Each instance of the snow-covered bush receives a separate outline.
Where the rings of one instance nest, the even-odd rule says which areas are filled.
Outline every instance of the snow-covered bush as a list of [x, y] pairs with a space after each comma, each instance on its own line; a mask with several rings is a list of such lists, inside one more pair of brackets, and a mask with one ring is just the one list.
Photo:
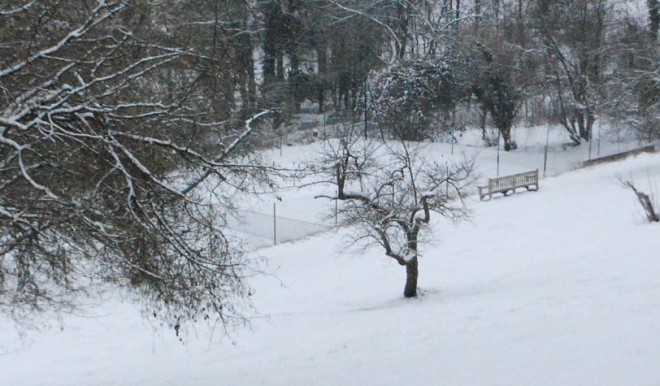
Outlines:
[[371, 89], [374, 95], [370, 108], [372, 113], [382, 130], [386, 130], [399, 139], [419, 141], [427, 138], [432, 135], [431, 126], [438, 113], [446, 113], [452, 110], [456, 102], [456, 88], [448, 63], [426, 60], [396, 63], [374, 79], [371, 85]]

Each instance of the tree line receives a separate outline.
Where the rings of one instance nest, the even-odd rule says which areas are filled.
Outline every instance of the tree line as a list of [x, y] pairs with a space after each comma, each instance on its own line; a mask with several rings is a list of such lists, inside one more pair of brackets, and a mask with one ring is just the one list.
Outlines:
[[385, 1], [363, 0], [275, 0], [259, 2], [264, 21], [262, 50], [265, 101], [276, 104], [275, 90], [280, 90], [288, 101], [284, 105], [293, 113], [300, 112], [300, 103], [305, 100], [315, 102], [321, 112], [329, 107], [336, 112], [342, 109], [358, 114], [366, 108], [382, 129], [406, 139], [424, 139], [448, 121], [456, 126], [456, 111], [471, 111], [485, 132], [487, 118], [501, 133], [507, 151], [515, 148], [509, 133], [522, 108], [566, 128], [567, 139], [577, 145], [591, 140], [594, 121], [599, 117], [634, 127], [645, 140], [657, 139], [659, 84], [657, 55], [659, 19], [657, 0], [637, 3], [643, 14], [632, 12], [621, 2], [602, 0], [557, 1], [543, 0], [528, 1], [392, 0]]

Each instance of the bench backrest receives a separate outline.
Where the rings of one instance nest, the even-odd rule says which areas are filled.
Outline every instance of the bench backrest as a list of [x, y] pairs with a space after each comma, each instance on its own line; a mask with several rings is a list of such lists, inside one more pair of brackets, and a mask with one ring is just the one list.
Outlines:
[[520, 181], [519, 184], [524, 185], [534, 184], [538, 183], [538, 168], [537, 170], [521, 173], [517, 175], [518, 180]]
[[510, 176], [498, 177], [499, 178], [489, 179], [489, 186], [491, 190], [510, 189], [515, 188], [515, 175]]
[[520, 187], [538, 184], [538, 168], [537, 170], [512, 175], [495, 178], [489, 178], [489, 190], [494, 191], [506, 189], [514, 189]]

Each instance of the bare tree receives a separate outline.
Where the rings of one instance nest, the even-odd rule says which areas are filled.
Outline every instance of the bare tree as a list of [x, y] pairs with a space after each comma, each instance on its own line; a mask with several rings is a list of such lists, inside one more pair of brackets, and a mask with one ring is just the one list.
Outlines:
[[611, 120], [621, 126], [632, 128], [637, 132], [639, 141], [651, 143], [660, 137], [660, 62], [656, 60], [657, 44], [657, 38], [653, 36], [652, 23], [648, 28], [645, 20], [634, 14], [628, 14], [610, 29], [609, 36], [610, 54], [617, 70], [604, 79], [602, 90], [603, 107], [601, 111], [606, 111]]
[[605, 66], [606, 51], [605, 36], [610, 15], [610, 5], [604, 0], [554, 1], [545, 0], [536, 0], [532, 9], [532, 21], [542, 41], [542, 47], [546, 54], [548, 79], [554, 88], [559, 121], [568, 132], [571, 140], [576, 144], [590, 140], [595, 119], [595, 91], [601, 80], [602, 70]]
[[345, 136], [332, 143], [322, 160], [323, 170], [331, 184], [336, 187], [337, 195], [318, 196], [343, 202], [339, 215], [345, 225], [353, 225], [356, 229], [352, 242], [380, 246], [388, 256], [407, 269], [404, 297], [415, 297], [417, 293], [419, 254], [419, 243], [423, 241], [422, 233], [427, 231], [433, 213], [455, 220], [462, 219], [469, 215], [463, 201], [468, 187], [474, 180], [473, 160], [451, 165], [442, 165], [423, 157], [420, 145], [400, 142], [378, 146], [374, 143], [365, 143], [349, 132]]
[[121, 286], [135, 294], [147, 313], [176, 327], [187, 320], [204, 319], [219, 320], [227, 325], [242, 320], [241, 306], [249, 291], [242, 279], [249, 267], [241, 252], [226, 238], [221, 218], [232, 205], [233, 195], [254, 191], [261, 183], [269, 184], [268, 168], [261, 166], [256, 158], [243, 150], [243, 145], [267, 111], [255, 115], [236, 132], [208, 112], [205, 93], [198, 88], [207, 64], [219, 60], [192, 46], [186, 46], [181, 32], [172, 21], [186, 16], [169, 14], [171, 9], [162, 4], [112, 0], [82, 1], [31, 1], [0, 9], [0, 154], [0, 310], [19, 318], [41, 311], [75, 307], [83, 294], [92, 294], [105, 285]]
[[660, 208], [656, 199], [655, 195], [652, 193], [648, 194], [642, 191], [637, 188], [633, 181], [619, 178], [619, 182], [627, 189], [631, 190], [636, 196], [641, 207], [648, 222], [660, 222]]
[[[475, 60], [470, 77], [472, 84], [471, 90], [482, 111], [482, 138], [486, 139], [485, 126], [485, 115], [489, 113], [494, 124], [502, 136], [505, 151], [515, 150], [518, 146], [511, 136], [511, 130], [519, 109], [522, 97], [521, 86], [514, 74], [514, 54], [502, 46], [495, 51], [478, 41], [475, 45], [475, 50], [481, 53], [473, 55], [481, 58], [481, 60]], [[498, 31], [488, 31], [495, 37]], [[490, 42], [491, 47], [498, 46]]]

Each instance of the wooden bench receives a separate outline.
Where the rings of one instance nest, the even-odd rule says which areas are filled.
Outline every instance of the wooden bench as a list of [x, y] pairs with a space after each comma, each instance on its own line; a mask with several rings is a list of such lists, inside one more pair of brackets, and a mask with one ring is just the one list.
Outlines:
[[525, 188], [529, 191], [532, 190], [536, 191], [539, 189], [538, 176], [538, 168], [537, 170], [512, 175], [495, 178], [488, 178], [488, 184], [483, 186], [478, 186], [480, 200], [483, 200], [487, 196], [491, 199], [493, 194], [498, 193], [502, 193], [505, 197], [510, 190], [514, 194], [517, 188]]

